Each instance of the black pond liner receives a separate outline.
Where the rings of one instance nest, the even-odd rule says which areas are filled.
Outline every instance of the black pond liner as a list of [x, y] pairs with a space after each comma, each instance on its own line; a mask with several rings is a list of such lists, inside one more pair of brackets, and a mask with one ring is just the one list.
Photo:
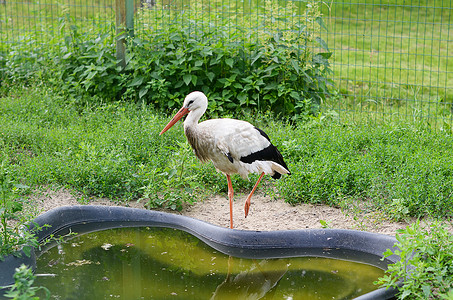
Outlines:
[[[393, 249], [396, 239], [390, 236], [360, 231], [335, 229], [320, 229], [273, 231], [248, 231], [225, 228], [217, 226], [195, 219], [179, 215], [133, 208], [102, 206], [68, 206], [51, 210], [37, 217], [34, 221], [38, 226], [51, 225], [38, 232], [38, 240], [42, 241], [52, 235], [57, 237], [71, 232], [86, 233], [115, 228], [130, 227], [162, 227], [182, 230], [193, 235], [215, 249], [225, 254], [242, 258], [253, 258], [257, 259], [291, 257], [313, 256], [342, 259], [365, 263], [384, 269], [390, 264], [398, 261], [398, 257], [392, 256], [382, 260], [382, 254], [388, 249]], [[13, 276], [15, 269], [23, 263], [36, 269], [36, 258], [39, 254], [38, 250], [33, 250], [31, 257], [19, 257], [10, 256], [0, 263], [0, 286], [7, 286], [14, 283]], [[393, 299], [398, 291], [394, 289], [381, 288], [356, 298], [356, 300], [373, 299]]]

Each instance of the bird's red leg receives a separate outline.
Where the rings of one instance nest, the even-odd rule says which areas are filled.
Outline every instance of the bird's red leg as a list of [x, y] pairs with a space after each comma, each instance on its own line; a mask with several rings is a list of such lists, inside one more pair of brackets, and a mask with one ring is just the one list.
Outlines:
[[251, 198], [256, 189], [258, 185], [265, 173], [263, 172], [260, 176], [256, 183], [251, 192], [247, 198], [245, 204], [244, 211], [245, 209], [245, 217], [247, 217], [251, 203]]
[[230, 227], [232, 230], [233, 226], [233, 199], [234, 191], [232, 185], [231, 180], [229, 175], [225, 175], [227, 176], [228, 186], [228, 194], [230, 206]]

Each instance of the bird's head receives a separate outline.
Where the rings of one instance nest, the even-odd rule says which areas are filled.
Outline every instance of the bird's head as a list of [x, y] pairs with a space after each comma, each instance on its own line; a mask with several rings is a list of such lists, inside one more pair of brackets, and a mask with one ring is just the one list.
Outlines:
[[183, 104], [183, 108], [187, 108], [189, 111], [194, 111], [198, 109], [203, 109], [203, 114], [205, 110], [206, 110], [208, 102], [206, 95], [202, 92], [197, 91], [193, 92], [192, 92], [186, 96]]
[[184, 100], [182, 108], [178, 111], [169, 123], [163, 129], [160, 134], [161, 135], [169, 129], [182, 118], [182, 117], [190, 112], [195, 112], [196, 115], [195, 118], [197, 121], [203, 115], [207, 108], [208, 102], [206, 95], [203, 92], [195, 91], [187, 95]]

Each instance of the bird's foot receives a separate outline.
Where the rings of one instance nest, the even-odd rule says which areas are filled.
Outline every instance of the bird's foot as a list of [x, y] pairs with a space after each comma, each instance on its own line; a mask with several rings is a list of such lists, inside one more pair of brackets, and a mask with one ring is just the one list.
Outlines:
[[251, 206], [251, 199], [249, 198], [248, 197], [245, 203], [244, 209], [245, 213], [245, 219], [248, 215], [250, 206]]

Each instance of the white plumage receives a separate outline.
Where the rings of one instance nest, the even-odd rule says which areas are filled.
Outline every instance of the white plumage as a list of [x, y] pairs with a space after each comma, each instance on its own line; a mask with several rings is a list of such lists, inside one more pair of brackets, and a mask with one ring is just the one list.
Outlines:
[[233, 227], [232, 216], [232, 207], [233, 189], [231, 184], [230, 175], [236, 173], [246, 179], [249, 173], [257, 173], [261, 175], [247, 199], [245, 205], [245, 216], [247, 216], [250, 205], [250, 199], [257, 186], [264, 174], [269, 174], [278, 179], [282, 174], [290, 174], [281, 154], [275, 146], [271, 143], [269, 138], [263, 131], [244, 121], [232, 119], [213, 119], [198, 123], [199, 120], [206, 110], [208, 103], [207, 97], [201, 92], [193, 92], [186, 96], [182, 107], [169, 123], [165, 127], [160, 134], [162, 134], [170, 128], [180, 119], [185, 115], [189, 114], [184, 122], [184, 132], [197, 157], [203, 162], [212, 161], [216, 169], [227, 176], [228, 186], [228, 193], [230, 200], [230, 226]]

